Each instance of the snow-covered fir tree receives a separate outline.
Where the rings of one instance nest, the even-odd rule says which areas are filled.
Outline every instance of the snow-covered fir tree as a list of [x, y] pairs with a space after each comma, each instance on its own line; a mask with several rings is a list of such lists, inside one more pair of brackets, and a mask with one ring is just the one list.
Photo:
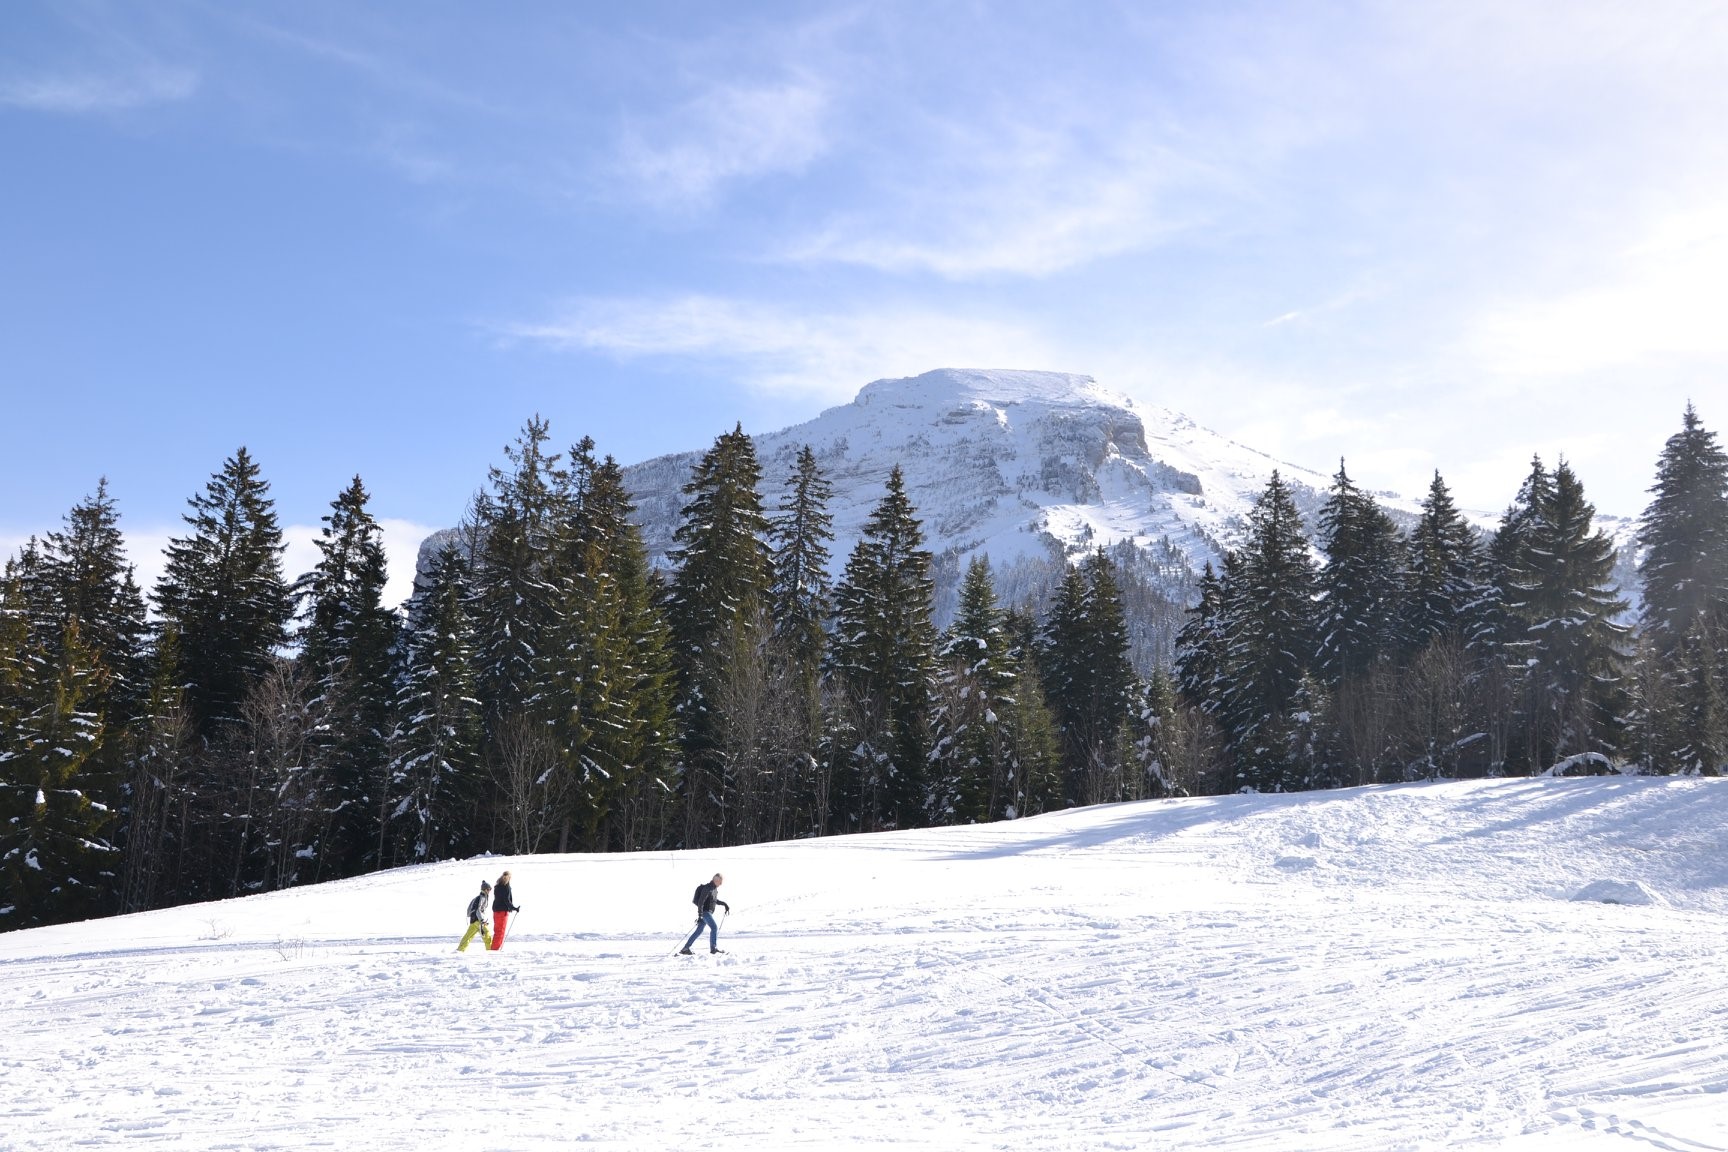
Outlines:
[[1218, 698], [1216, 713], [1229, 735], [1240, 784], [1265, 792], [1307, 788], [1311, 783], [1290, 761], [1289, 727], [1292, 708], [1314, 651], [1316, 571], [1300, 516], [1287, 485], [1275, 471], [1249, 516], [1248, 531], [1235, 564], [1227, 566], [1221, 594], [1226, 646], [1215, 681]]
[[1417, 653], [1441, 636], [1467, 634], [1472, 614], [1483, 595], [1481, 547], [1476, 532], [1458, 510], [1438, 470], [1421, 505], [1422, 512], [1408, 539], [1408, 565], [1401, 630], [1407, 655]]
[[383, 826], [387, 811], [387, 742], [398, 626], [398, 615], [383, 603], [387, 572], [382, 530], [368, 508], [369, 496], [357, 475], [333, 502], [315, 542], [320, 560], [297, 586], [305, 605], [299, 662], [302, 679], [314, 696], [309, 704], [320, 719], [312, 753], [328, 777], [332, 789], [321, 801], [334, 811], [330, 843], [295, 846], [311, 864], [301, 879], [346, 875], [377, 866], [383, 855]]
[[477, 495], [464, 528], [472, 554], [470, 615], [475, 635], [475, 689], [482, 711], [489, 746], [494, 746], [505, 728], [521, 717], [534, 688], [535, 667], [552, 613], [551, 588], [544, 570], [558, 516], [563, 475], [559, 454], [548, 451], [550, 432], [548, 421], [531, 416], [514, 443], [505, 448], [507, 468], [491, 467], [486, 488]]
[[93, 795], [108, 791], [95, 776], [93, 759], [103, 739], [103, 717], [96, 707], [105, 674], [94, 652], [82, 643], [76, 618], [67, 621], [53, 649], [32, 641], [19, 565], [10, 563], [0, 584], [0, 882], [0, 928], [32, 927], [105, 912], [116, 880], [119, 858], [108, 838], [116, 814]]
[[468, 613], [470, 569], [463, 549], [447, 541], [433, 558], [409, 602], [394, 703], [396, 719], [390, 743], [389, 807], [385, 819], [385, 865], [427, 862], [459, 856], [480, 847], [473, 834], [485, 796], [480, 705], [473, 692], [474, 635]]
[[95, 705], [115, 728], [136, 719], [149, 690], [148, 627], [144, 598], [134, 578], [134, 570], [126, 554], [117, 507], [103, 477], [94, 493], [68, 511], [61, 529], [46, 533], [41, 547], [41, 579], [54, 604], [58, 629], [76, 619], [81, 641], [104, 670], [103, 682]]
[[721, 435], [700, 459], [683, 491], [686, 498], [670, 559], [677, 566], [667, 595], [667, 613], [679, 666], [678, 710], [683, 736], [684, 844], [694, 846], [734, 842], [754, 817], [759, 779], [755, 767], [770, 682], [765, 649], [771, 633], [768, 525], [760, 495], [761, 474], [753, 443], [740, 427]]
[[591, 440], [585, 438], [570, 451], [570, 492], [554, 543], [554, 618], [538, 668], [534, 714], [543, 717], [555, 737], [561, 777], [557, 850], [628, 850], [651, 846], [658, 834], [657, 812], [675, 782], [674, 675], [669, 639], [619, 466], [611, 457], [596, 461]]
[[1628, 630], [1616, 620], [1627, 608], [1613, 586], [1614, 549], [1606, 534], [1594, 528], [1594, 512], [1573, 469], [1563, 459], [1551, 474], [1537, 461], [1503, 533], [1512, 533], [1508, 548], [1496, 550], [1507, 566], [1502, 576], [1511, 626], [1504, 649], [1518, 676], [1520, 711], [1514, 764], [1525, 771], [1540, 771], [1565, 758], [1615, 750], [1625, 719], [1626, 704], [1621, 676]]
[[1318, 573], [1315, 670], [1330, 687], [1365, 678], [1374, 668], [1393, 659], [1399, 646], [1398, 627], [1403, 591], [1404, 546], [1396, 525], [1376, 501], [1352, 483], [1341, 460], [1331, 491], [1320, 512], [1319, 546], [1327, 561]]
[[1071, 804], [1091, 804], [1138, 796], [1138, 774], [1132, 782], [1124, 777], [1124, 726], [1128, 720], [1134, 676], [1128, 657], [1127, 627], [1119, 590], [1108, 559], [1100, 548], [1067, 572], [1045, 624], [1041, 660], [1045, 692], [1061, 736], [1066, 793]]
[[1648, 667], [1642, 674], [1644, 759], [1655, 770], [1717, 773], [1728, 769], [1728, 456], [1689, 403], [1684, 413], [1681, 430], [1668, 439], [1658, 460], [1656, 481], [1637, 536], [1643, 555], [1639, 568], [1643, 591], [1642, 630]]
[[929, 720], [938, 638], [931, 618], [933, 586], [930, 555], [923, 547], [922, 526], [907, 495], [902, 474], [896, 467], [887, 480], [886, 493], [866, 522], [835, 593], [835, 623], [828, 663], [849, 719], [838, 729], [845, 738], [831, 741], [841, 773], [843, 828], [870, 830], [917, 825], [925, 818], [925, 774], [930, 744]]

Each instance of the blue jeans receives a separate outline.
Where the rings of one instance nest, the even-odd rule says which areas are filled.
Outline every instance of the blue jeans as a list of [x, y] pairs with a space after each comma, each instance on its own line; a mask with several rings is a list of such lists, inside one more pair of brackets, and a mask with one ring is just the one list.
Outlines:
[[698, 917], [696, 928], [684, 945], [685, 950], [689, 950], [701, 934], [705, 925], [710, 935], [710, 950], [717, 950], [717, 924], [710, 912], [701, 912]]

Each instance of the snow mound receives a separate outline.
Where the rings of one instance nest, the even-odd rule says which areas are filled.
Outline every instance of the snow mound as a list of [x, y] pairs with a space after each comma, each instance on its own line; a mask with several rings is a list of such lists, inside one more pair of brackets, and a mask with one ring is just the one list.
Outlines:
[[1293, 872], [1309, 870], [1317, 867], [1318, 861], [1313, 856], [1283, 856], [1274, 861], [1274, 867], [1280, 870]]
[[1661, 899], [1638, 881], [1603, 879], [1591, 882], [1572, 896], [1572, 901], [1591, 902], [1619, 905], [1641, 906], [1662, 905]]

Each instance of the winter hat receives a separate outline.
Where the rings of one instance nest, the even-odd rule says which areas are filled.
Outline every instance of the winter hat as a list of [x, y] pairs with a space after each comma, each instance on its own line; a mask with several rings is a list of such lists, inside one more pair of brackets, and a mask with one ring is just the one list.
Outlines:
[[484, 880], [482, 880], [481, 887], [482, 891], [490, 891], [491, 887], [490, 883]]

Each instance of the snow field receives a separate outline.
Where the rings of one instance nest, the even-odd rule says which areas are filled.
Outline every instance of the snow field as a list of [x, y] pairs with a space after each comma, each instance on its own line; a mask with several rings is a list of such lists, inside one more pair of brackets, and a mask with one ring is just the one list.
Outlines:
[[[1728, 1148], [1728, 781], [1613, 779], [1455, 782], [1274, 797], [1243, 796], [1096, 808], [1001, 824], [673, 854], [500, 858], [416, 868], [241, 900], [0, 936], [0, 1147], [343, 1148], [990, 1148], [1135, 1149]], [[524, 911], [501, 953], [454, 953], [467, 898], [508, 866]], [[731, 905], [720, 956], [671, 956], [691, 927], [690, 889], [719, 869]], [[1633, 906], [1572, 898], [1600, 880], [1641, 886], [1658, 902]]]

